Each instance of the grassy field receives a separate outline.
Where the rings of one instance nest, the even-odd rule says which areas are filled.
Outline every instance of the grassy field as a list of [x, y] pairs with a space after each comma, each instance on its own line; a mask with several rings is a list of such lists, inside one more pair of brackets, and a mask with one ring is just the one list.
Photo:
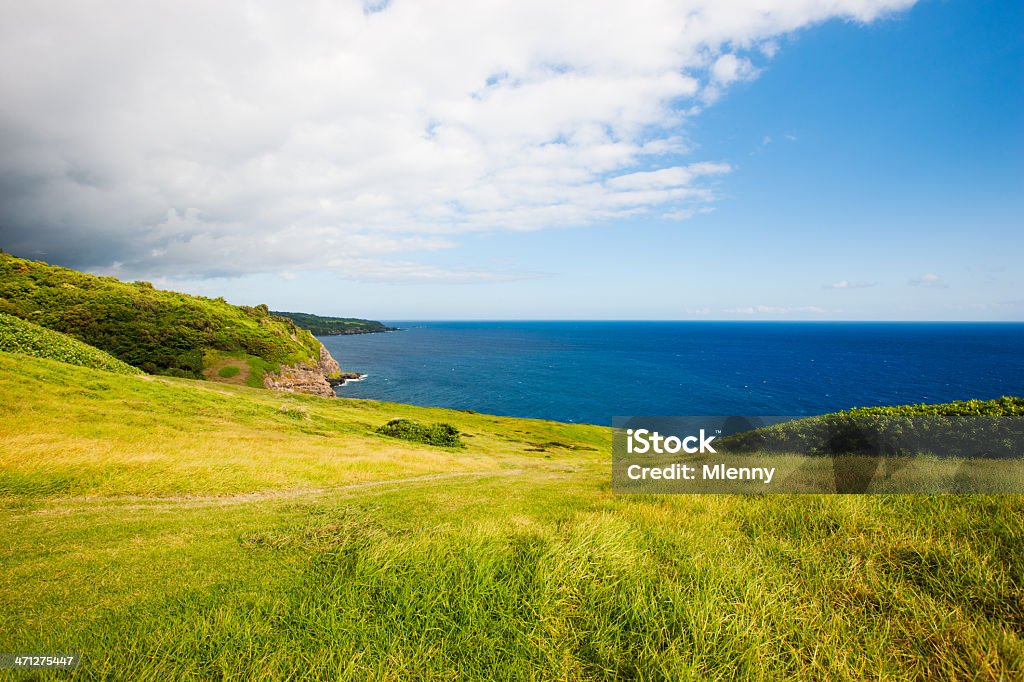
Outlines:
[[[164, 377], [124, 376], [0, 352], [0, 639], [0, 651], [82, 652], [80, 677], [143, 680], [194, 679], [674, 679], [1023, 679], [1024, 666], [1024, 498], [1017, 496], [621, 496], [611, 493], [609, 429], [362, 401], [326, 399]], [[465, 449], [417, 445], [374, 432], [394, 417], [458, 427]]]

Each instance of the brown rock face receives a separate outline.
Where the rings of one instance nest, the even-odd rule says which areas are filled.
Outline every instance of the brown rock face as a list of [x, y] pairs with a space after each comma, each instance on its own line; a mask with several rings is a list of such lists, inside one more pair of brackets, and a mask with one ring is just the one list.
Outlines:
[[341, 376], [341, 368], [321, 343], [319, 360], [316, 365], [304, 362], [293, 365], [283, 365], [279, 373], [265, 373], [264, 378], [264, 386], [270, 389], [282, 391], [307, 393], [327, 397], [334, 397], [335, 394], [327, 377], [335, 378]]
[[321, 343], [320, 349], [319, 362], [319, 366], [326, 378], [335, 378], [341, 375], [342, 371], [339, 365]]

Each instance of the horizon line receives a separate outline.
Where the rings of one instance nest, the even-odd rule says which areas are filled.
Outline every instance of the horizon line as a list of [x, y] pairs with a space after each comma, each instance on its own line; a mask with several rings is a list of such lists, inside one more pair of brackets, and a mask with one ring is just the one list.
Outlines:
[[[795, 323], [821, 324], [848, 323], [889, 324], [1024, 324], [1024, 320], [988, 320], [954, 319], [901, 320], [887, 319], [830, 319], [826, 320], [816, 319], [680, 319], [676, 318], [654, 319], [608, 318], [417, 318], [394, 318], [390, 319], [382, 318], [373, 320], [382, 323], [399, 323], [403, 322], [424, 323], [434, 323], [493, 322], [497, 323], [518, 322], [571, 322], [594, 323], [606, 322], [635, 323]], [[319, 315], [323, 317], [337, 317], [333, 315]]]

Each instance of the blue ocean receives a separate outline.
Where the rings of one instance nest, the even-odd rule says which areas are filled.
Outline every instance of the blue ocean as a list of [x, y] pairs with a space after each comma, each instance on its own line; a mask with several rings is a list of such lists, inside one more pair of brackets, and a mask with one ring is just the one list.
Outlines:
[[336, 388], [339, 396], [464, 409], [496, 414], [608, 425], [615, 415], [810, 415], [854, 407], [1024, 395], [1024, 323], [635, 322], [390, 322], [399, 332], [320, 338], [345, 370], [366, 373], [366, 379]]

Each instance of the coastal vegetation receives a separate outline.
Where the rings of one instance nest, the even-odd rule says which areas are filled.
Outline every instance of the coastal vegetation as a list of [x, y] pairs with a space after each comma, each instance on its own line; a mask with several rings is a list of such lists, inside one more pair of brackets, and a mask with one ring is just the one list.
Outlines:
[[[1024, 498], [1018, 495], [984, 496], [876, 495], [841, 496], [615, 495], [609, 477], [610, 429], [367, 401], [321, 398], [159, 376], [128, 376], [0, 351], [0, 648], [7, 651], [82, 652], [85, 678], [376, 679], [1022, 679], [1024, 666]], [[377, 429], [396, 419], [457, 428], [466, 448], [438, 447], [383, 435]]]
[[421, 424], [412, 420], [396, 418], [391, 420], [377, 429], [377, 433], [409, 441], [442, 447], [451, 447], [460, 448], [464, 446], [458, 429], [450, 424], [444, 423]]
[[148, 373], [193, 378], [204, 378], [204, 358], [221, 354], [241, 354], [256, 359], [266, 370], [275, 371], [282, 364], [308, 363], [314, 365], [319, 361], [321, 345], [311, 333], [288, 320], [272, 316], [266, 305], [252, 307], [231, 305], [220, 298], [214, 299], [155, 289], [149, 282], [126, 283], [111, 277], [101, 277], [0, 253], [0, 313], [5, 313], [69, 335]]
[[386, 326], [380, 322], [356, 318], [343, 318], [322, 316], [305, 313], [271, 311], [272, 315], [290, 320], [300, 327], [318, 336], [339, 335], [345, 335], [394, 331], [395, 328]]
[[733, 452], [752, 451], [793, 452], [824, 455], [845, 454], [894, 454], [906, 444], [941, 444], [942, 454], [964, 456], [982, 453], [988, 457], [1008, 457], [1021, 456], [1015, 449], [1024, 435], [1024, 398], [1005, 396], [991, 400], [968, 400], [939, 404], [922, 404], [858, 408], [794, 420], [737, 434], [721, 440], [719, 445]]
[[140, 374], [141, 370], [120, 361], [107, 353], [59, 332], [47, 329], [13, 316], [0, 313], [0, 351], [23, 354], [38, 358], [47, 358], [74, 365], [82, 366], [122, 374]]

